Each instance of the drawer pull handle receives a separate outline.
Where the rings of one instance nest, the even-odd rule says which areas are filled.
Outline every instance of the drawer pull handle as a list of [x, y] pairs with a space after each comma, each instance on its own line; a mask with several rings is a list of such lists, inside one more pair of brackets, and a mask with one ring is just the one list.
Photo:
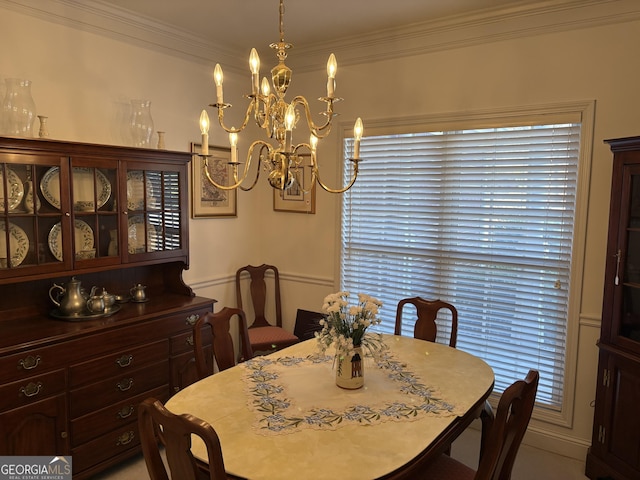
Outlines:
[[37, 384], [32, 382], [30, 382], [25, 388], [24, 386], [20, 388], [20, 395], [23, 396], [29, 397], [33, 397], [37, 395], [41, 392], [43, 386], [42, 382], [38, 382]]
[[194, 342], [193, 335], [191, 335], [186, 339], [185, 343], [190, 346], [193, 346], [194, 344]]
[[128, 390], [132, 387], [133, 383], [133, 378], [128, 378], [130, 379], [125, 379], [120, 382], [118, 382], [116, 386], [119, 390], [123, 392]]
[[125, 354], [116, 360], [116, 362], [121, 368], [127, 367], [131, 365], [133, 361], [133, 355], [127, 355]]
[[134, 413], [135, 407], [131, 405], [127, 407], [124, 407], [117, 413], [117, 417], [121, 419], [125, 419], [129, 417]]
[[129, 431], [124, 433], [118, 437], [116, 444], [116, 446], [126, 445], [132, 442], [134, 438], [135, 435], [133, 431]]
[[186, 324], [192, 326], [197, 322], [200, 316], [198, 315], [200, 314], [192, 314], [186, 318]]
[[18, 363], [18, 369], [30, 370], [36, 368], [39, 364], [41, 360], [41, 358], [38, 354], [36, 357], [30, 355], [24, 359], [21, 359]]

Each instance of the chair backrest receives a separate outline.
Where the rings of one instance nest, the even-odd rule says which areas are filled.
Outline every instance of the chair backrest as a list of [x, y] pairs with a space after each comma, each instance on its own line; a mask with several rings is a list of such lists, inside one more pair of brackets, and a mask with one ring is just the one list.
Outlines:
[[396, 314], [395, 335], [401, 335], [403, 310], [406, 304], [411, 304], [415, 306], [417, 313], [417, 319], [414, 326], [414, 337], [425, 340], [435, 342], [438, 330], [436, 322], [439, 310], [446, 309], [450, 311], [451, 317], [451, 325], [449, 342], [449, 346], [455, 347], [457, 340], [458, 314], [456, 309], [452, 304], [439, 300], [431, 301], [416, 297], [402, 299], [398, 304]]
[[[168, 411], [159, 400], [148, 398], [138, 406], [138, 419], [140, 439], [146, 465], [151, 480], [195, 480], [202, 477], [202, 470], [198, 468], [197, 461], [191, 452], [191, 435], [198, 435], [207, 447], [209, 478], [213, 480], [227, 479], [226, 475], [220, 442], [216, 433], [212, 426], [206, 422], [188, 414], [176, 415]], [[158, 441], [164, 446], [166, 458], [170, 473], [170, 477], [167, 472], [160, 453]]]
[[323, 326], [320, 324], [320, 320], [325, 319], [325, 314], [318, 312], [310, 311], [302, 309], [298, 309], [297, 311], [294, 329], [294, 335], [298, 337], [302, 341], [314, 338], [314, 333], [321, 330]]
[[213, 374], [213, 362], [207, 362], [203, 341], [203, 327], [209, 326], [212, 333], [212, 341], [213, 357], [220, 372], [237, 364], [233, 339], [231, 333], [231, 321], [234, 315], [237, 319], [237, 326], [239, 341], [239, 353], [242, 360], [252, 358], [253, 354], [249, 340], [245, 314], [241, 309], [225, 307], [218, 312], [210, 312], [199, 318], [193, 327], [193, 341], [197, 372], [200, 379]]
[[255, 319], [248, 328], [267, 326], [273, 325], [266, 318], [265, 313], [267, 289], [265, 278], [268, 271], [272, 272], [274, 276], [275, 326], [282, 327], [281, 299], [280, 295], [279, 272], [275, 266], [263, 264], [264, 265], [256, 266], [247, 265], [237, 270], [236, 275], [236, 295], [238, 308], [244, 310], [242, 298], [242, 281], [243, 273], [246, 272], [250, 275], [250, 283], [249, 288]]
[[518, 450], [530, 420], [535, 401], [539, 379], [539, 372], [535, 370], [530, 370], [524, 380], [516, 381], [503, 392], [497, 407], [495, 416], [486, 429], [482, 443], [482, 451], [477, 471], [474, 480], [510, 480], [512, 470]]

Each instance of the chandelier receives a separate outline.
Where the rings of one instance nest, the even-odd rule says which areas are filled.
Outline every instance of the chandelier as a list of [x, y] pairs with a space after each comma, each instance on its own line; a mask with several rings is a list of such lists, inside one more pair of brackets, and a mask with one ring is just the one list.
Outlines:
[[[224, 190], [240, 189], [248, 192], [257, 184], [261, 168], [267, 172], [269, 184], [274, 188], [283, 191], [294, 187], [306, 168], [310, 168], [310, 184], [296, 187], [308, 194], [317, 182], [326, 191], [332, 193], [344, 193], [355, 183], [358, 173], [360, 143], [363, 131], [361, 118], [355, 121], [353, 157], [348, 159], [352, 164], [352, 174], [349, 182], [341, 188], [330, 188], [321, 180], [317, 157], [317, 142], [329, 135], [335, 115], [333, 104], [341, 99], [334, 96], [337, 65], [335, 55], [331, 54], [327, 63], [327, 95], [317, 100], [326, 103], [326, 109], [320, 113], [325, 117], [321, 125], [313, 121], [308, 101], [302, 96], [296, 96], [289, 103], [284, 99], [292, 77], [292, 70], [284, 64], [288, 51], [294, 45], [284, 42], [284, 0], [280, 0], [279, 11], [279, 42], [270, 44], [270, 48], [274, 49], [279, 62], [271, 71], [272, 89], [265, 77], [259, 82], [260, 60], [254, 47], [251, 51], [249, 62], [252, 79], [252, 92], [247, 96], [249, 102], [243, 122], [239, 128], [227, 127], [224, 122], [224, 111], [232, 105], [223, 102], [223, 71], [218, 63], [214, 68], [214, 78], [216, 89], [216, 103], [208, 106], [217, 108], [219, 125], [228, 134], [231, 150], [229, 165], [232, 171], [232, 178], [226, 186], [213, 180], [208, 167], [209, 155], [208, 147], [209, 117], [206, 110], [202, 110], [200, 121], [202, 144], [200, 156], [204, 159], [203, 174], [217, 188]], [[255, 140], [249, 147], [241, 175], [238, 160], [237, 138], [252, 118], [271, 141]], [[310, 134], [308, 142], [294, 143], [293, 134], [303, 113]], [[252, 161], [257, 164], [255, 178], [249, 186], [242, 185], [250, 172]]]

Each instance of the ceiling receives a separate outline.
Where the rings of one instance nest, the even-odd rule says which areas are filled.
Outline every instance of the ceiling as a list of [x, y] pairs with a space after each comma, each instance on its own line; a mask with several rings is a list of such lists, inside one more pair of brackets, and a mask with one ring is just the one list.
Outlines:
[[[457, 16], [466, 16], [483, 12], [538, 5], [545, 2], [538, 0], [287, 0], [285, 4], [284, 27], [285, 39], [296, 46], [320, 43], [329, 39], [347, 38], [396, 28], [401, 26]], [[279, 40], [279, 0], [102, 0], [107, 4], [172, 26], [214, 43], [223, 42], [231, 48], [244, 49], [266, 45]], [[555, 0], [556, 4], [567, 3], [562, 0]]]

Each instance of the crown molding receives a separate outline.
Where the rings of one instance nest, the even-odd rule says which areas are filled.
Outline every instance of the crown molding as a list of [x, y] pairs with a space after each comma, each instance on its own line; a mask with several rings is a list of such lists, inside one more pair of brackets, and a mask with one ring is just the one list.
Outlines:
[[368, 35], [347, 38], [301, 48], [296, 53], [296, 59], [302, 58], [304, 63], [295, 64], [297, 71], [313, 70], [325, 64], [327, 52], [334, 52], [340, 59], [340, 66], [354, 65], [460, 48], [499, 41], [640, 20], [640, 3], [636, 0], [571, 0], [560, 3], [556, 0], [541, 1], [537, 6], [515, 6], [511, 8], [487, 10], [472, 16], [456, 16], [436, 21], [417, 23]]
[[[379, 31], [371, 34], [340, 38], [296, 49], [296, 55], [287, 62], [299, 72], [324, 69], [328, 52], [334, 52], [340, 59], [341, 66], [398, 58], [510, 39], [631, 21], [640, 20], [640, 2], [633, 0], [542, 0], [532, 6], [515, 3], [512, 7], [486, 10], [472, 15], [461, 15]], [[238, 72], [246, 72], [245, 52], [235, 51], [167, 24], [136, 16], [98, 0], [0, 0], [1, 7], [84, 31], [106, 36], [125, 42], [208, 65], [220, 63], [226, 68]]]
[[[119, 41], [183, 58], [192, 61], [209, 65], [216, 62], [239, 68], [238, 53], [219, 45], [215, 45], [203, 38], [194, 35], [189, 32], [161, 22], [133, 15], [127, 11], [116, 8], [109, 4], [95, 0], [0, 0], [0, 7], [37, 18], [87, 32], [105, 36]], [[247, 70], [245, 61], [242, 69]]]

